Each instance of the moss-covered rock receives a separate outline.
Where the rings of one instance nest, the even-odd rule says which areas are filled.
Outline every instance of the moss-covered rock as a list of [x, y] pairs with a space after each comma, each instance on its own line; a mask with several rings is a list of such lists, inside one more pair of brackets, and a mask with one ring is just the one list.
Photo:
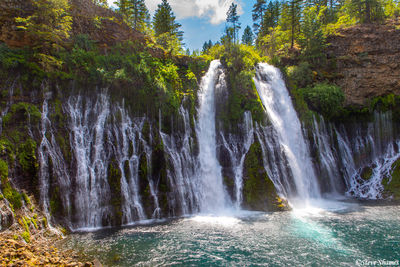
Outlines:
[[400, 159], [398, 159], [392, 166], [392, 175], [391, 179], [385, 178], [382, 183], [384, 187], [384, 195], [389, 197], [392, 196], [394, 200], [400, 200]]
[[11, 107], [9, 112], [4, 116], [3, 121], [3, 126], [6, 127], [11, 123], [20, 123], [22, 124], [27, 121], [31, 123], [32, 124], [36, 124], [40, 121], [41, 117], [41, 114], [38, 108], [34, 105], [30, 103], [22, 102], [18, 102], [20, 103], [13, 104]]
[[285, 207], [282, 200], [278, 196], [274, 186], [263, 166], [262, 153], [261, 147], [259, 143], [255, 141], [251, 146], [246, 156], [244, 164], [244, 171], [243, 176], [244, 180], [243, 193], [243, 205], [246, 209], [265, 211], [270, 211], [283, 210]]
[[16, 210], [21, 208], [22, 206], [22, 197], [20, 193], [12, 187], [12, 186], [8, 178], [8, 167], [7, 163], [3, 160], [0, 160], [0, 168], [1, 186], [1, 190], [3, 195], [8, 201], [12, 209]]
[[120, 225], [122, 221], [122, 201], [121, 186], [121, 182], [122, 174], [115, 159], [112, 159], [108, 167], [108, 174], [107, 178], [110, 188], [111, 193], [110, 195], [111, 203], [110, 203], [112, 206], [114, 211], [113, 222], [114, 225]]
[[365, 167], [361, 172], [361, 174], [360, 175], [363, 180], [368, 180], [372, 177], [373, 171], [371, 167]]

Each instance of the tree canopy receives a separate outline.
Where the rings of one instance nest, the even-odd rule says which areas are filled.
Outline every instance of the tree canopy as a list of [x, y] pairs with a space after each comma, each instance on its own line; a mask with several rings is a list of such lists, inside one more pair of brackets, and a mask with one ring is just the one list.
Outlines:
[[183, 37], [183, 32], [180, 30], [181, 24], [176, 22], [176, 18], [174, 14], [170, 5], [167, 0], [162, 0], [162, 3], [158, 5], [158, 7], [154, 14], [153, 21], [153, 28], [158, 45], [159, 44], [166, 49], [175, 50], [181, 50], [182, 43]]

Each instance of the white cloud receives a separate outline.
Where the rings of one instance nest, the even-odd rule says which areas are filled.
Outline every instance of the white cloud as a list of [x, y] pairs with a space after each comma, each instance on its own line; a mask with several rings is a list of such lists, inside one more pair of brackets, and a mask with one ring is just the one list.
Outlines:
[[[169, 0], [169, 2], [175, 15], [176, 15], [178, 19], [182, 19], [192, 17], [207, 18], [211, 24], [219, 24], [225, 21], [227, 12], [231, 4], [235, 0]], [[149, 9], [152, 15], [157, 8], [157, 7], [161, 2], [161, 0], [145, 0], [147, 8]], [[240, 15], [244, 12], [239, 2], [238, 5], [238, 14]], [[113, 4], [114, 0], [108, 0], [109, 4]]]

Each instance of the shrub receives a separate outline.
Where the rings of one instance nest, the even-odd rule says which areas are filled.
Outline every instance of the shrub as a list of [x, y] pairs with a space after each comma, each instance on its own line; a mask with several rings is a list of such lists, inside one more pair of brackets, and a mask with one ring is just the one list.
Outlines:
[[323, 115], [329, 119], [334, 117], [340, 113], [342, 109], [343, 103], [345, 99], [344, 94], [340, 87], [331, 84], [323, 83], [318, 83], [314, 87], [310, 87], [302, 89], [304, 97], [310, 107], [315, 110], [319, 112]]
[[287, 75], [292, 85], [296, 88], [302, 88], [310, 85], [313, 81], [313, 73], [308, 62], [302, 62], [297, 66], [291, 66], [287, 68]]

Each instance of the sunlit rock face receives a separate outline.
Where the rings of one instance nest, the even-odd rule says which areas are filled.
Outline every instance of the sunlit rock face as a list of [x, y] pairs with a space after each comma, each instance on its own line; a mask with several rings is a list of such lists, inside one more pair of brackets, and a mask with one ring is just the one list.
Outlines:
[[390, 21], [383, 25], [377, 24], [369, 24], [359, 25], [340, 30], [338, 35], [332, 36], [328, 38], [329, 47], [328, 48], [328, 55], [336, 61], [336, 74], [335, 82], [345, 91], [346, 103], [350, 105], [365, 105], [370, 98], [391, 93], [400, 94], [400, 57], [400, 32], [395, 21]]

